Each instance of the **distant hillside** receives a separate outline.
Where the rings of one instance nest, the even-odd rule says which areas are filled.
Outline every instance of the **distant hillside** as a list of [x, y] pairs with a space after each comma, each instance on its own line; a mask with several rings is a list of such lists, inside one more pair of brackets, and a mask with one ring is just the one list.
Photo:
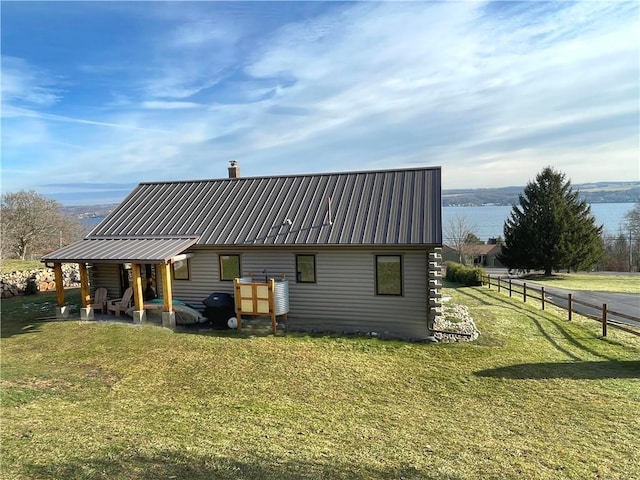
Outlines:
[[[523, 192], [524, 187], [512, 186], [496, 188], [443, 190], [443, 206], [452, 206], [512, 205], [518, 202], [518, 195]], [[603, 182], [584, 184], [572, 184], [573, 189], [579, 191], [581, 195], [588, 203], [635, 203], [640, 201], [640, 181], [638, 182]]]
[[63, 206], [62, 209], [63, 213], [73, 216], [80, 219], [96, 217], [105, 217], [109, 212], [115, 208], [119, 204], [106, 204], [104, 205], [94, 205], [72, 206]]

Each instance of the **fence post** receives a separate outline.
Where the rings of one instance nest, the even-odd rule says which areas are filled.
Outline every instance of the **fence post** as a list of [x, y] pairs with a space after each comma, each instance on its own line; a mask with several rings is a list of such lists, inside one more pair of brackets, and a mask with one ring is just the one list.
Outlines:
[[497, 287], [497, 291], [500, 292], [501, 288], [500, 277], [498, 277], [497, 280], [498, 280]]
[[570, 293], [568, 293], [568, 303], [567, 307], [568, 311], [568, 320], [571, 321], [572, 319], [572, 294]]
[[542, 309], [544, 312], [545, 308], [545, 295], [544, 286], [542, 286], [541, 289], [541, 295]]
[[509, 297], [513, 296], [512, 295], [512, 281], [510, 277], [509, 279]]
[[525, 281], [523, 284], [523, 302], [526, 303], [527, 294], [526, 283]]
[[487, 275], [488, 281], [488, 288], [491, 289], [491, 278], [490, 274]]
[[602, 336], [605, 337], [607, 336], [607, 305], [605, 302], [602, 307]]

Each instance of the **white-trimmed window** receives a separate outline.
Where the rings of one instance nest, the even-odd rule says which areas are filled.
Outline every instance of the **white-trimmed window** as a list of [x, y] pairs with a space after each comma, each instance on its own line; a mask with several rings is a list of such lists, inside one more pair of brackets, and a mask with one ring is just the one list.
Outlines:
[[403, 291], [403, 283], [402, 255], [375, 255], [376, 281], [376, 295], [390, 295], [401, 296]]
[[235, 278], [240, 277], [241, 268], [240, 267], [240, 254], [220, 254], [219, 257], [219, 261], [220, 281], [233, 281]]
[[188, 258], [173, 262], [172, 266], [173, 280], [190, 280], [190, 262]]
[[296, 283], [316, 283], [316, 256], [313, 254], [296, 254]]

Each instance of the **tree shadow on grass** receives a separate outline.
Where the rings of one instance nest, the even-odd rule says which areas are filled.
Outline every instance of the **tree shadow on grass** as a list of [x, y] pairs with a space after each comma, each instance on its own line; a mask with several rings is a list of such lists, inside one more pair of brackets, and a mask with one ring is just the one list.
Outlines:
[[[19, 296], [3, 299], [0, 303], [0, 313], [1, 317], [0, 328], [0, 338], [8, 338], [21, 334], [38, 332], [43, 323], [53, 321], [60, 321], [55, 319], [56, 309], [56, 292], [42, 292], [32, 296]], [[66, 298], [70, 313], [70, 320], [79, 315], [80, 307], [80, 289], [73, 288], [65, 291]]]
[[484, 305], [490, 305], [493, 304], [489, 301], [476, 295], [472, 294], [475, 290], [470, 287], [466, 287], [462, 285], [450, 285], [449, 288], [454, 289], [460, 294], [473, 299]]
[[[545, 338], [556, 348], [576, 360], [581, 359], [570, 353], [565, 349], [545, 331], [545, 325], [540, 321], [553, 325], [564, 338], [571, 344], [589, 354], [593, 356], [609, 359], [613, 358], [591, 348], [578, 341], [578, 339], [587, 337], [590, 339], [597, 337], [599, 341], [614, 346], [618, 346], [628, 348], [628, 345], [616, 341], [609, 338], [603, 338], [586, 330], [583, 331], [583, 335], [577, 336], [569, 331], [566, 327], [572, 323], [560, 317], [554, 313], [541, 310], [537, 317], [533, 315], [533, 312], [528, 312], [524, 306], [526, 304], [516, 297], [514, 300], [520, 300], [515, 304], [505, 295], [504, 299], [499, 296], [490, 296], [488, 291], [483, 289], [474, 289], [463, 292], [468, 296], [478, 301], [492, 305], [497, 305], [497, 301], [503, 307], [528, 317]], [[481, 297], [489, 297], [491, 301], [484, 301]]]
[[231, 480], [250, 479], [271, 480], [316, 479], [322, 478], [360, 480], [375, 478], [403, 478], [417, 480], [459, 480], [463, 477], [453, 474], [442, 474], [435, 472], [424, 472], [409, 466], [402, 468], [380, 468], [336, 462], [329, 458], [316, 462], [305, 460], [255, 457], [249, 460], [218, 456], [213, 452], [211, 456], [194, 456], [175, 451], [164, 451], [152, 456], [138, 454], [121, 456], [116, 454], [107, 458], [79, 458], [73, 461], [57, 464], [37, 465], [33, 464], [23, 465], [22, 473], [31, 478], [65, 480], [73, 480], [105, 478], [136, 480], [177, 479], [202, 480]]
[[22, 323], [17, 321], [13, 321], [3, 318], [0, 327], [0, 338], [9, 338], [18, 335], [28, 333], [32, 333], [40, 331], [40, 325], [45, 321], [43, 320], [24, 322]]
[[500, 367], [478, 371], [473, 374], [480, 377], [516, 379], [581, 379], [592, 380], [607, 379], [640, 378], [640, 361], [629, 361], [607, 360], [591, 362], [582, 361], [576, 362], [551, 362], [518, 364], [505, 367]]

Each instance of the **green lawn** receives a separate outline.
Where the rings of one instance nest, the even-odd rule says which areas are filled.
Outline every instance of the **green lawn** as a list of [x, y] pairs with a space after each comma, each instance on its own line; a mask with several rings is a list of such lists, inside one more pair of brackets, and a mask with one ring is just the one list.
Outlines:
[[38, 260], [29, 260], [7, 259], [2, 259], [0, 263], [2, 272], [7, 272], [29, 270], [44, 268], [44, 264]]
[[542, 275], [530, 275], [523, 277], [524, 280], [534, 282], [543, 285], [574, 290], [581, 290], [611, 292], [626, 293], [640, 293], [640, 276], [636, 275], [594, 274], [576, 273], [571, 273], [567, 274], [555, 274], [549, 278]]
[[[203, 334], [175, 333], [157, 327], [33, 320], [53, 314], [53, 294], [2, 302], [2, 381], [1, 478], [6, 479], [480, 479], [640, 479], [640, 429], [640, 338], [612, 329], [606, 339], [598, 338], [598, 323], [579, 319], [569, 322], [487, 288], [446, 288], [453, 301], [467, 305], [483, 335], [473, 344], [417, 344], [348, 337], [291, 335], [239, 335], [235, 332]], [[67, 297], [76, 302], [77, 292]]]

